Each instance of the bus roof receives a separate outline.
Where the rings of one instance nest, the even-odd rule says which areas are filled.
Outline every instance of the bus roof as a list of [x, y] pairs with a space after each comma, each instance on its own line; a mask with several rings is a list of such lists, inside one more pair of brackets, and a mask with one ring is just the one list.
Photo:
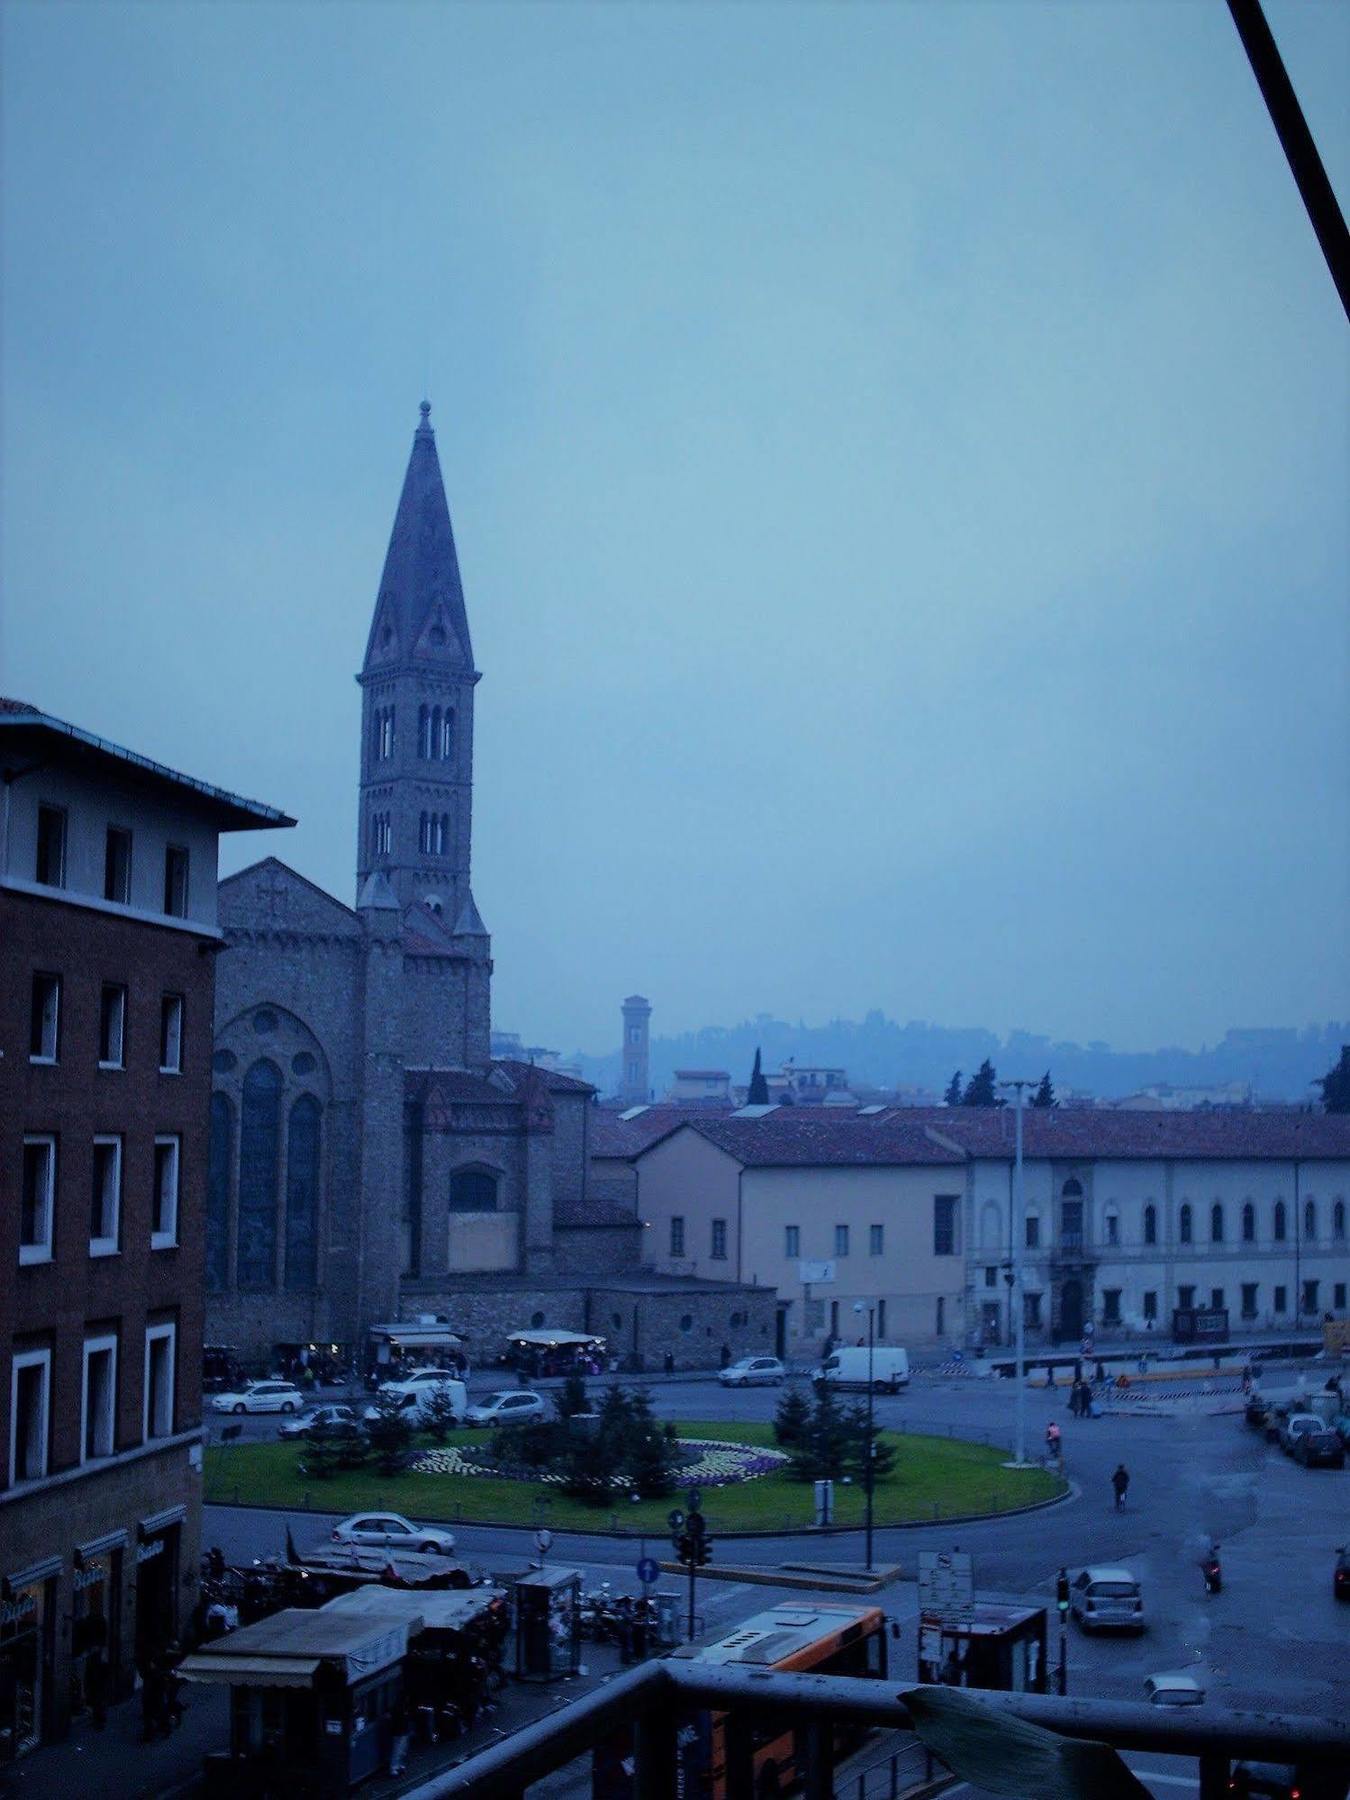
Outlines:
[[675, 1656], [719, 1664], [736, 1663], [775, 1664], [801, 1653], [825, 1638], [833, 1637], [851, 1626], [872, 1626], [883, 1617], [878, 1607], [811, 1602], [784, 1604], [751, 1617], [710, 1643], [684, 1646], [671, 1653]]

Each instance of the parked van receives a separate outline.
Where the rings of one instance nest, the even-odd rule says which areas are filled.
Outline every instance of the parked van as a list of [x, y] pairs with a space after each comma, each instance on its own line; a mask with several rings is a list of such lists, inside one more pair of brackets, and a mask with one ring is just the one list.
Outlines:
[[872, 1385], [875, 1390], [896, 1393], [909, 1384], [910, 1374], [907, 1352], [904, 1348], [876, 1345], [869, 1351], [866, 1346], [842, 1347], [832, 1352], [812, 1378], [817, 1382], [841, 1389], [860, 1388], [866, 1392], [868, 1385], [870, 1356]]
[[[425, 1415], [432, 1394], [444, 1391], [450, 1396], [456, 1426], [463, 1425], [467, 1410], [467, 1389], [464, 1382], [451, 1376], [436, 1382], [417, 1380], [386, 1384], [380, 1388], [381, 1399], [391, 1394], [399, 1397], [401, 1409], [414, 1425], [420, 1424]], [[366, 1409], [364, 1416], [368, 1422], [378, 1416], [377, 1408], [372, 1405]]]

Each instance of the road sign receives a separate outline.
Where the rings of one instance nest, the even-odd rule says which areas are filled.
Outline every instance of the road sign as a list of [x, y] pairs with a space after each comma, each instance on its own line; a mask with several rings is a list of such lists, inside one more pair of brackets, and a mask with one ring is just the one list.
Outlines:
[[818, 1283], [832, 1283], [836, 1281], [836, 1261], [799, 1261], [799, 1280], [806, 1285]]
[[699, 1511], [701, 1503], [701, 1491], [695, 1487], [688, 1490], [687, 1503], [690, 1512], [695, 1513]]
[[648, 1556], [643, 1556], [636, 1565], [636, 1572], [639, 1580], [645, 1585], [653, 1584], [658, 1580], [660, 1571], [656, 1560]]
[[947, 1621], [970, 1617], [973, 1609], [973, 1561], [970, 1553], [952, 1552], [920, 1552], [918, 1558], [918, 1591], [921, 1616]]
[[535, 1532], [535, 1544], [540, 1553], [544, 1554], [551, 1548], [553, 1540], [551, 1532], [542, 1528]]
[[668, 1515], [668, 1526], [672, 1532], [679, 1532], [685, 1527], [685, 1513], [679, 1509], [673, 1509]]

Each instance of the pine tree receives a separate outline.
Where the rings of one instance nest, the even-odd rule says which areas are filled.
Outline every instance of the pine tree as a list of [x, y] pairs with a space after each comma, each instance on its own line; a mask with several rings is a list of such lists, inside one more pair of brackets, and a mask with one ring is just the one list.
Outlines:
[[781, 1445], [794, 1447], [802, 1443], [809, 1428], [811, 1417], [811, 1404], [805, 1394], [796, 1386], [786, 1388], [778, 1402], [773, 1423], [775, 1441]]
[[768, 1105], [770, 1100], [766, 1077], [762, 1074], [760, 1049], [757, 1045], [747, 1096], [746, 1105]]
[[1042, 1108], [1054, 1108], [1057, 1104], [1049, 1070], [1047, 1070], [1030, 1102], [1031, 1107]]
[[579, 1372], [573, 1371], [567, 1375], [561, 1387], [555, 1395], [555, 1407], [558, 1418], [565, 1421], [592, 1410], [583, 1375]]
[[413, 1435], [412, 1423], [403, 1405], [403, 1394], [382, 1389], [375, 1397], [373, 1404], [375, 1417], [367, 1421], [367, 1435], [376, 1460], [377, 1471], [382, 1475], [391, 1476], [400, 1472], [405, 1465]]
[[333, 1429], [325, 1415], [319, 1413], [308, 1427], [297, 1471], [303, 1478], [321, 1480], [329, 1478], [338, 1465], [338, 1449]]
[[[866, 1479], [866, 1448], [869, 1436], [866, 1405], [858, 1404], [846, 1415], [849, 1437], [848, 1466], [855, 1479], [862, 1481]], [[881, 1427], [874, 1421], [871, 1429], [873, 1481], [881, 1481], [893, 1472], [895, 1461], [894, 1446], [881, 1438]]]
[[959, 1068], [954, 1073], [944, 1095], [944, 1102], [947, 1106], [952, 1107], [962, 1104], [962, 1072]]
[[634, 1488], [644, 1498], [656, 1498], [669, 1493], [674, 1485], [675, 1455], [672, 1438], [654, 1416], [648, 1391], [640, 1389], [633, 1395], [629, 1419], [630, 1442], [626, 1471]]
[[828, 1383], [817, 1384], [814, 1403], [805, 1437], [792, 1453], [790, 1472], [797, 1480], [837, 1479], [844, 1473], [848, 1462], [851, 1436], [849, 1423]]
[[447, 1382], [438, 1382], [432, 1386], [420, 1408], [420, 1423], [437, 1444], [443, 1444], [449, 1433], [458, 1424], [458, 1417], [451, 1389]]
[[976, 1073], [971, 1077], [961, 1098], [961, 1104], [970, 1107], [995, 1107], [1003, 1104], [996, 1092], [996, 1072], [991, 1060], [986, 1058]]
[[1316, 1084], [1321, 1088], [1324, 1110], [1330, 1114], [1350, 1113], [1350, 1045], [1343, 1045], [1338, 1063], [1323, 1078], [1319, 1078]]

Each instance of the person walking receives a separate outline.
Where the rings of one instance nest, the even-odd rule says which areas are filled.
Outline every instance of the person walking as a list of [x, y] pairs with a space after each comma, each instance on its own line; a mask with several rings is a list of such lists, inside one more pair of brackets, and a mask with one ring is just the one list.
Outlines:
[[1045, 1438], [1048, 1458], [1054, 1461], [1057, 1465], [1062, 1463], [1062, 1435], [1061, 1430], [1057, 1423], [1052, 1420], [1047, 1427]]
[[1122, 1462], [1118, 1464], [1111, 1477], [1111, 1483], [1114, 1493], [1116, 1510], [1123, 1509], [1130, 1481], [1129, 1473]]
[[410, 1710], [406, 1699], [400, 1699], [391, 1716], [391, 1746], [389, 1764], [390, 1776], [399, 1776], [405, 1772], [411, 1739], [411, 1721]]

